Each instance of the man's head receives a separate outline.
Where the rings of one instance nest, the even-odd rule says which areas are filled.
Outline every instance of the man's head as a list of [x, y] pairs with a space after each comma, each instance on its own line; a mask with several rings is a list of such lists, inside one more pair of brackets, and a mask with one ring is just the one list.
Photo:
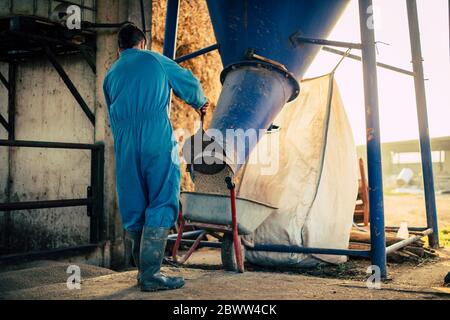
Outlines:
[[127, 49], [134, 48], [142, 50], [145, 50], [146, 46], [146, 38], [145, 33], [133, 24], [129, 23], [121, 27], [118, 33], [118, 41], [119, 53]]

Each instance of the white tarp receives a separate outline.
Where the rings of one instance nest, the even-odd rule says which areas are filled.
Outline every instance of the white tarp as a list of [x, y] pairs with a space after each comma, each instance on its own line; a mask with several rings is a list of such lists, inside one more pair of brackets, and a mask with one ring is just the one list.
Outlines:
[[[335, 80], [331, 74], [321, 77], [303, 81], [301, 85], [301, 94], [297, 99], [285, 106], [274, 122], [281, 130], [265, 135], [260, 141], [244, 169], [238, 195], [244, 198], [252, 199], [266, 203], [278, 208], [256, 231], [250, 240], [258, 244], [284, 244], [311, 247], [348, 249], [358, 185], [358, 171], [356, 150], [352, 133]], [[346, 262], [346, 257], [329, 255], [311, 255], [246, 251], [246, 259], [251, 262], [262, 265], [306, 266], [315, 264], [321, 260], [332, 263]], [[275, 145], [276, 140], [280, 141], [277, 148], [268, 148], [268, 144]], [[265, 164], [258, 163], [258, 159], [264, 159]], [[271, 161], [270, 165], [266, 162], [268, 157]]]

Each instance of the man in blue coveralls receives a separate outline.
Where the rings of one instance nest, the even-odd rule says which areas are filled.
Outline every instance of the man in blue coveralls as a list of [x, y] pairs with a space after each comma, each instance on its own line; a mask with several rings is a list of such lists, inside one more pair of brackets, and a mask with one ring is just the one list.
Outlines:
[[127, 24], [121, 28], [118, 34], [118, 42], [120, 57], [111, 67], [104, 80], [103, 89], [108, 108], [109, 117], [115, 144], [117, 189], [122, 222], [132, 246], [132, 256], [138, 269], [138, 283], [143, 291], [166, 290], [180, 288], [185, 284], [182, 277], [166, 277], [159, 272], [164, 255], [168, 233], [178, 218], [180, 182], [180, 171], [177, 146], [168, 114], [168, 107], [171, 88], [175, 94], [201, 113], [206, 112], [207, 102], [199, 82], [190, 71], [182, 68], [172, 60], [157, 53], [145, 49], [146, 45], [145, 33], [132, 24]]

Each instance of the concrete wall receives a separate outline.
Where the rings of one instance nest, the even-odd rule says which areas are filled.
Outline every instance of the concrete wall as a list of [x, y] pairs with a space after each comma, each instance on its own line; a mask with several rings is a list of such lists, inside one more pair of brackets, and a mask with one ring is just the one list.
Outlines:
[[[37, 59], [18, 64], [16, 87], [16, 140], [23, 140], [93, 143], [94, 139], [94, 129], [52, 66], [45, 59]], [[90, 151], [26, 148], [13, 148], [9, 153], [6, 148], [2, 148], [1, 165], [0, 198], [6, 199], [7, 162], [8, 152], [11, 159], [10, 173], [11, 178], [10, 201], [25, 201], [82, 198], [86, 197], [86, 189], [90, 181]], [[89, 220], [84, 207], [16, 211], [5, 214], [10, 216], [9, 222], [3, 221], [3, 230], [7, 229], [8, 239], [2, 239], [11, 252], [17, 252], [46, 249], [88, 243], [89, 239]], [[95, 105], [95, 76], [84, 60], [79, 56], [61, 57], [60, 61], [90, 107]], [[3, 94], [0, 105], [6, 105], [7, 99]]]
[[[17, 77], [16, 140], [30, 140], [91, 143], [101, 140], [105, 145], [105, 210], [106, 242], [103, 247], [101, 263], [106, 266], [120, 267], [124, 262], [125, 258], [122, 226], [117, 205], [115, 178], [114, 147], [102, 89], [102, 85], [105, 74], [117, 57], [116, 29], [103, 29], [98, 32], [96, 62], [98, 71], [95, 76], [82, 57], [74, 55], [58, 58], [83, 97], [96, 115], [95, 127], [90, 123], [52, 66], [44, 59], [36, 59], [19, 64]], [[10, 151], [6, 148], [0, 148], [0, 201], [23, 201], [86, 198], [86, 189], [90, 181], [90, 152], [74, 150], [16, 148]], [[0, 214], [0, 254], [13, 253], [55, 248], [89, 243], [89, 219], [86, 215], [86, 207], [35, 210], [26, 210]], [[141, 25], [140, 9], [135, 0], [97, 0], [97, 12], [96, 21], [100, 23], [115, 23], [129, 20]], [[0, 112], [7, 119], [7, 91], [0, 87]], [[147, 18], [147, 30], [151, 28], [151, 16], [150, 0], [144, 1]], [[0, 139], [7, 139], [6, 131], [0, 128]], [[0, 65], [1, 72], [7, 77], [7, 65]], [[7, 188], [9, 174], [11, 178], [10, 189]]]
[[[60, 57], [59, 60], [81, 94], [96, 116], [95, 128], [88, 120], [75, 100], [51, 65], [44, 59], [37, 59], [18, 64], [17, 87], [16, 140], [28, 140], [91, 143], [101, 141], [105, 143], [105, 221], [107, 238], [112, 244], [105, 246], [110, 249], [111, 260], [105, 263], [119, 265], [123, 262], [124, 253], [122, 228], [118, 212], [115, 185], [114, 148], [102, 90], [102, 84], [106, 72], [117, 57], [116, 30], [105, 29], [98, 32], [97, 61], [97, 76], [93, 73], [84, 60], [79, 56]], [[9, 173], [12, 178], [10, 201], [23, 201], [84, 198], [90, 177], [90, 151], [16, 148], [9, 152], [5, 147], [0, 156], [0, 199], [7, 200], [6, 187]], [[2, 246], [10, 252], [20, 252], [47, 249], [89, 243], [89, 219], [86, 215], [86, 207], [17, 211], [1, 215]], [[97, 22], [114, 23], [130, 20], [140, 25], [140, 9], [136, 1], [103, 1], [97, 1]], [[0, 93], [0, 105], [5, 109], [7, 104], [6, 89]], [[150, 1], [145, 1], [148, 29], [151, 25], [150, 14]], [[8, 159], [10, 155], [12, 164], [9, 170]], [[9, 222], [5, 222], [4, 216], [11, 217]], [[1, 112], [6, 117], [6, 109]]]
[[[16, 140], [27, 140], [92, 143], [94, 139], [94, 127], [87, 119], [53, 67], [44, 59], [37, 59], [18, 64], [16, 87]], [[2, 147], [0, 151], [0, 201], [23, 201], [86, 198], [86, 189], [90, 181], [90, 152], [73, 150], [17, 148], [10, 149]], [[89, 243], [89, 222], [85, 207], [36, 210], [15, 211], [8, 213], [0, 213], [0, 253], [13, 253]], [[82, 58], [77, 56], [58, 58], [90, 107], [95, 107], [95, 76]], [[33, 14], [33, 6], [30, 1], [14, 0], [12, 3], [13, 13], [24, 14]], [[7, 120], [7, 91], [2, 87], [0, 91], [0, 111]], [[48, 14], [47, 1], [38, 2], [37, 14], [45, 18]], [[10, 1], [0, 1], [0, 15], [10, 15]], [[0, 70], [6, 77], [8, 68], [7, 64], [1, 64]], [[0, 127], [0, 139], [6, 139], [7, 135], [4, 129]], [[8, 187], [8, 175], [11, 180]]]

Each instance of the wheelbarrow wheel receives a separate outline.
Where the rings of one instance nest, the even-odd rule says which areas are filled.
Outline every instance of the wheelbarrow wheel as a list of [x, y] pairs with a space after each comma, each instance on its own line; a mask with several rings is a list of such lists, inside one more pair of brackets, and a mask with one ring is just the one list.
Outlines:
[[[230, 233], [225, 233], [223, 237], [221, 249], [221, 257], [223, 268], [227, 271], [232, 271], [236, 272], [239, 271], [238, 265], [236, 261], [235, 252], [233, 242], [233, 235]], [[242, 259], [244, 259], [245, 255], [245, 248], [241, 243], [241, 247]]]

